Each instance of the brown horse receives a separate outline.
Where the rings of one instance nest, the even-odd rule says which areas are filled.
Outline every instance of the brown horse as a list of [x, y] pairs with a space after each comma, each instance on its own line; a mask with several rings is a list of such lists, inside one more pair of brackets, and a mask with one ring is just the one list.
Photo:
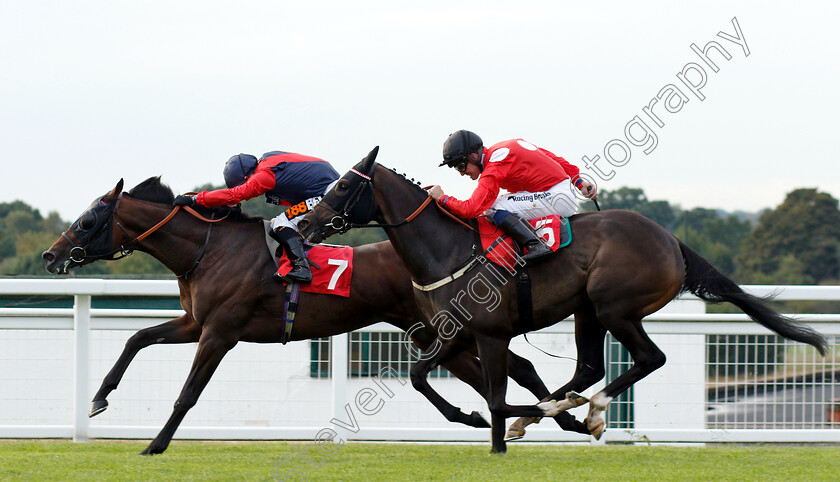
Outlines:
[[[458, 223], [436, 207], [425, 208], [429, 203], [428, 193], [398, 174], [376, 164], [377, 147], [339, 182], [299, 224], [300, 232], [311, 241], [320, 241], [331, 234], [376, 220], [382, 225], [414, 281], [419, 304], [429, 319], [456, 318], [449, 323], [469, 328], [477, 344], [481, 366], [489, 385], [487, 400], [492, 414], [492, 451], [505, 452], [504, 425], [506, 416], [537, 417], [556, 414], [586, 401], [570, 391], [583, 391], [604, 377], [604, 341], [607, 330], [630, 352], [635, 364], [592, 397], [586, 422], [591, 433], [598, 438], [604, 429], [603, 413], [614, 398], [665, 363], [665, 356], [646, 334], [640, 321], [662, 307], [681, 292], [688, 291], [709, 302], [732, 302], [757, 322], [784, 337], [813, 345], [824, 355], [827, 343], [823, 336], [776, 313], [757, 298], [746, 293], [662, 227], [641, 215], [620, 210], [581, 214], [570, 218], [574, 239], [570, 245], [527, 266], [532, 283], [533, 316], [530, 321], [519, 319], [515, 282], [507, 271], [487, 272], [475, 253], [475, 233], [463, 223]], [[508, 405], [505, 400], [508, 364], [502, 360], [513, 336], [547, 327], [574, 313], [578, 361], [573, 379], [536, 406]], [[420, 360], [411, 371], [412, 379], [425, 375], [432, 365], [457, 353], [466, 346], [453, 341], [429, 360]], [[447, 333], [446, 340], [457, 340], [459, 333]]]
[[[47, 271], [65, 274], [75, 267], [101, 259], [117, 259], [131, 250], [141, 250], [152, 255], [178, 276], [181, 304], [186, 313], [179, 318], [139, 331], [129, 339], [121, 355], [102, 383], [92, 402], [90, 417], [107, 409], [107, 395], [116, 388], [128, 366], [139, 350], [150, 345], [199, 342], [192, 368], [170, 418], [143, 454], [163, 453], [187, 411], [192, 407], [226, 353], [238, 342], [276, 343], [280, 341], [283, 287], [270, 278], [276, 267], [265, 245], [262, 219], [249, 217], [237, 211], [219, 209], [202, 211], [207, 216], [228, 218], [214, 223], [172, 208], [173, 192], [156, 178], [150, 178], [127, 193], [122, 193], [123, 180], [111, 191], [95, 201], [43, 255]], [[403, 330], [408, 330], [424, 319], [414, 300], [408, 274], [388, 241], [355, 248], [350, 298], [301, 292], [295, 326], [291, 337], [292, 341], [329, 336], [354, 330], [384, 319]], [[509, 353], [513, 379], [541, 399], [549, 393], [528, 360]], [[481, 393], [485, 390], [480, 368], [474, 356], [466, 354], [444, 365], [455, 375]], [[488, 427], [487, 422], [476, 412], [467, 415], [441, 398], [435, 404], [448, 420], [478, 427]], [[434, 332], [424, 328], [411, 330], [415, 344], [425, 349], [435, 341]], [[556, 418], [564, 429], [585, 433], [584, 425], [569, 416]]]

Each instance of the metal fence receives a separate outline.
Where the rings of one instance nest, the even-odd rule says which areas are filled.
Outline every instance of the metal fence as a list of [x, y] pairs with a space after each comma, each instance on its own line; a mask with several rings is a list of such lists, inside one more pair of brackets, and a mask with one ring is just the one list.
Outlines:
[[[608, 429], [601, 441], [712, 442], [716, 441], [785, 442], [840, 442], [840, 365], [836, 343], [840, 334], [839, 314], [801, 314], [797, 317], [831, 338], [830, 356], [820, 358], [812, 348], [780, 339], [741, 314], [706, 313], [702, 302], [686, 298], [647, 318], [644, 326], [668, 357], [667, 365], [642, 381], [607, 410]], [[117, 391], [111, 394], [109, 410], [92, 420], [87, 417], [89, 401], [132, 331], [181, 315], [179, 310], [92, 308], [91, 300], [106, 296], [177, 296], [176, 282], [75, 279], [32, 280], [0, 279], [0, 296], [73, 297], [73, 308], [0, 308], [0, 437], [72, 437], [80, 442], [92, 437], [151, 438], [162, 427], [187, 375], [196, 344], [151, 346], [138, 355]], [[490, 431], [448, 424], [406, 381], [411, 358], [400, 333], [384, 323], [333, 338], [278, 345], [240, 344], [227, 356], [175, 438], [268, 439], [312, 439], [322, 427], [334, 428], [344, 438], [364, 440], [488, 440]], [[528, 337], [535, 347], [569, 359], [550, 358], [518, 337], [510, 347], [532, 361], [549, 388], [562, 385], [574, 372], [573, 324], [563, 322]], [[840, 287], [810, 286], [747, 286], [748, 291], [761, 296], [776, 292], [780, 300], [840, 301]], [[446, 398], [466, 411], [487, 411], [485, 401], [442, 369], [434, 374], [431, 384]], [[592, 441], [587, 437], [560, 431], [551, 421], [530, 427], [525, 441]], [[630, 365], [629, 357], [613, 340], [607, 346], [608, 378], [613, 378]], [[512, 403], [534, 403], [532, 396], [511, 383], [507, 398]], [[585, 406], [572, 412], [580, 418], [585, 417]]]

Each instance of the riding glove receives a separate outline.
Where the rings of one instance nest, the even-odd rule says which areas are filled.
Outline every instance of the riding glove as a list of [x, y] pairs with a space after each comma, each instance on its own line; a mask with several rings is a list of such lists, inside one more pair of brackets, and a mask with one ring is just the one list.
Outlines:
[[173, 202], [173, 206], [187, 206], [195, 204], [195, 195], [179, 195], [175, 197]]

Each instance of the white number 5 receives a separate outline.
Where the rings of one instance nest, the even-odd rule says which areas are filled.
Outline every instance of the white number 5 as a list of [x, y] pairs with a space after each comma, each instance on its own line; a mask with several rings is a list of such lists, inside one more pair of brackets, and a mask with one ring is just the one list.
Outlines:
[[343, 259], [328, 259], [328, 264], [338, 266], [332, 276], [328, 285], [328, 290], [333, 290], [335, 287], [341, 275], [346, 269], [348, 265], [348, 261]]
[[543, 219], [538, 221], [535, 228], [537, 235], [541, 238], [545, 239], [546, 234], [549, 237], [545, 240], [548, 247], [552, 247], [556, 242], [553, 229], [550, 225], [553, 219], [549, 218], [550, 219]]

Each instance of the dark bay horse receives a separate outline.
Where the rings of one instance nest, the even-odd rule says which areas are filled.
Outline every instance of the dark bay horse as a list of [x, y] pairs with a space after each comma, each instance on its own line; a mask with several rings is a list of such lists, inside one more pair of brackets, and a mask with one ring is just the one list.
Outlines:
[[[658, 224], [636, 213], [620, 210], [580, 214], [569, 219], [574, 235], [571, 245], [528, 265], [532, 286], [533, 316], [531, 321], [520, 320], [513, 276], [504, 270], [488, 273], [482, 263], [475, 263], [475, 234], [467, 225], [455, 221], [437, 206], [426, 208], [430, 198], [425, 190], [375, 162], [378, 147], [345, 175], [299, 225], [302, 236], [317, 242], [334, 233], [375, 220], [382, 225], [417, 287], [414, 292], [422, 309], [428, 318], [468, 329], [477, 344], [480, 363], [489, 387], [486, 398], [492, 415], [492, 451], [504, 452], [504, 418], [550, 416], [586, 401], [572, 392], [585, 390], [604, 377], [604, 339], [608, 330], [629, 352], [635, 364], [591, 398], [586, 423], [591, 433], [598, 438], [605, 428], [603, 413], [614, 398], [665, 363], [665, 355], [650, 339], [642, 327], [642, 318], [660, 309], [681, 292], [691, 292], [707, 302], [732, 302], [757, 322], [786, 338], [812, 345], [824, 355], [828, 343], [823, 336], [774, 312], [759, 299], [745, 292]], [[535, 406], [508, 405], [505, 400], [508, 364], [502, 360], [512, 337], [546, 327], [573, 314], [578, 361], [572, 380]], [[450, 329], [438, 336], [448, 341], [448, 348], [412, 367], [412, 380], [427, 373], [431, 366], [459, 352], [465, 346], [456, 342], [460, 332]]]
[[[128, 366], [140, 349], [151, 345], [198, 342], [197, 352], [189, 375], [168, 422], [142, 454], [155, 454], [164, 452], [187, 412], [195, 403], [225, 354], [239, 342], [275, 343], [280, 341], [283, 287], [270, 278], [276, 267], [265, 245], [262, 219], [250, 217], [228, 209], [205, 210], [206, 216], [229, 217], [213, 224], [185, 212], [177, 212], [172, 209], [173, 192], [156, 178], [150, 178], [127, 193], [122, 193], [122, 179], [112, 191], [97, 199], [43, 255], [46, 270], [63, 274], [75, 267], [101, 259], [116, 259], [126, 250], [139, 250], [149, 253], [177, 275], [184, 316], [139, 331], [129, 339], [122, 353], [93, 398], [90, 415], [94, 416], [107, 408], [107, 395], [117, 387]], [[350, 298], [301, 292], [295, 326], [291, 337], [292, 341], [329, 336], [354, 330], [384, 319], [405, 331], [426, 320], [415, 303], [408, 273], [388, 241], [355, 248]], [[528, 360], [509, 352], [512, 378], [541, 399], [549, 393]], [[466, 354], [444, 365], [455, 375], [481, 393], [485, 390], [480, 367], [474, 356]], [[440, 398], [435, 404], [448, 420], [486, 428], [488, 423], [476, 412], [466, 415]], [[411, 331], [415, 344], [426, 350], [435, 340], [434, 331], [424, 328]], [[564, 429], [585, 433], [585, 426], [570, 416], [555, 418]]]

